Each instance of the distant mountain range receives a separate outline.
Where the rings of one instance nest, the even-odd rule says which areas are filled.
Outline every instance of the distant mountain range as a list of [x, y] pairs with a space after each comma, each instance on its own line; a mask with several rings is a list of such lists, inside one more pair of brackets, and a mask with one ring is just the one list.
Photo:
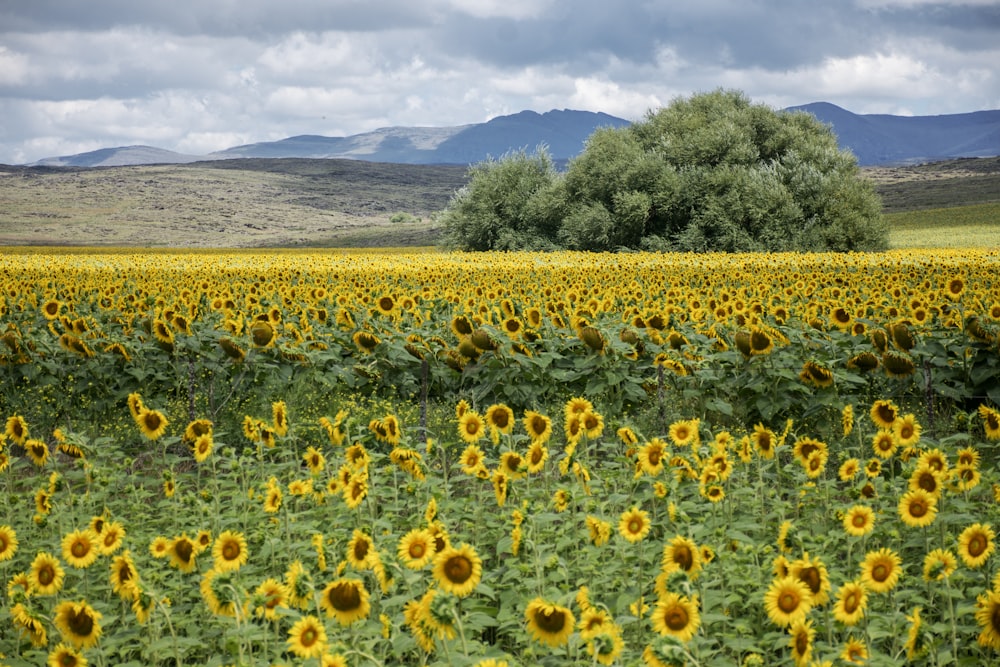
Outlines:
[[[238, 146], [202, 156], [187, 155], [149, 146], [118, 147], [40, 160], [32, 166], [62, 166], [89, 167], [180, 163], [241, 158], [341, 158], [412, 164], [470, 164], [523, 148], [532, 151], [543, 143], [558, 163], [579, 155], [587, 138], [600, 126], [623, 127], [630, 122], [604, 113], [568, 110], [554, 110], [540, 114], [531, 110], [495, 118], [487, 122], [453, 127], [392, 127], [345, 137], [302, 135], [275, 141]], [[813, 113], [819, 120], [832, 126], [841, 148], [851, 150], [862, 166], [914, 163], [961, 157], [1000, 156], [1000, 110], [932, 116], [858, 115], [830, 103], [820, 102], [787, 109]]]

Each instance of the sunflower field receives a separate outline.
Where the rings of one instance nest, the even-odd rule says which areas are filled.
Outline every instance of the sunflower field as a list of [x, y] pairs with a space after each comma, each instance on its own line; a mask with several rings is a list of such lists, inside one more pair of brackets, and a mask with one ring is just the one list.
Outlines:
[[1000, 660], [1000, 557], [995, 555], [1000, 515], [1000, 252], [984, 250], [850, 254], [661, 254], [67, 250], [7, 249], [0, 268], [0, 665], [462, 665], [983, 665]]

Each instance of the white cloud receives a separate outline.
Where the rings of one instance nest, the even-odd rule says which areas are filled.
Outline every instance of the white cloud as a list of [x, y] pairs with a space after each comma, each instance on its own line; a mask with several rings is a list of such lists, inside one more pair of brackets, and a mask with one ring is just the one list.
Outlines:
[[615, 82], [593, 78], [577, 78], [574, 83], [574, 93], [568, 98], [571, 108], [595, 111], [600, 111], [631, 120], [638, 119], [644, 115], [647, 110], [663, 106], [664, 102], [655, 94], [643, 91], [641, 86], [625, 89]]
[[878, 9], [899, 7], [903, 8], [907, 8], [931, 5], [972, 6], [976, 6], [987, 7], [996, 5], [996, 0], [883, 0], [855, 0], [855, 4], [862, 8]]
[[553, 1], [533, 0], [451, 0], [450, 5], [455, 9], [478, 18], [498, 18], [525, 19], [537, 17], [543, 14]]
[[24, 54], [13, 51], [0, 45], [0, 86], [7, 85], [15, 86], [25, 83], [28, 77], [29, 71], [29, 60]]

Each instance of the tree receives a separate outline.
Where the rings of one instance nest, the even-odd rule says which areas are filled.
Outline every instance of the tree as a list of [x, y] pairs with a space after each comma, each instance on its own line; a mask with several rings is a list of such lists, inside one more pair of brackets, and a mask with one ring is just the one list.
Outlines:
[[443, 215], [448, 244], [466, 250], [563, 248], [598, 251], [638, 248], [689, 251], [831, 251], [884, 250], [888, 245], [888, 231], [881, 214], [881, 203], [871, 182], [862, 178], [854, 156], [839, 149], [833, 131], [805, 112], [778, 112], [764, 105], [751, 103], [741, 92], [720, 90], [677, 100], [626, 128], [598, 128], [565, 173], [557, 173], [544, 149], [529, 156], [523, 151], [471, 167], [469, 185], [455, 196]]

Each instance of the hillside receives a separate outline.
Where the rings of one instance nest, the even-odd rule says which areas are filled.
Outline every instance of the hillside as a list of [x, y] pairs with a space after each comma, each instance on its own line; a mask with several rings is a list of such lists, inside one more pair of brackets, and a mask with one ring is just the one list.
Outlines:
[[[312, 159], [233, 159], [188, 164], [97, 168], [0, 167], [0, 245], [182, 246], [187, 247], [406, 246], [435, 244], [440, 231], [432, 217], [468, 179], [464, 166], [407, 165], [350, 160]], [[1000, 158], [977, 158], [900, 167], [865, 169], [865, 174], [874, 180], [889, 215], [1000, 202]]]
[[465, 166], [418, 166], [343, 160], [232, 160], [190, 164], [99, 168], [0, 167], [0, 198], [5, 204], [0, 216], [0, 245], [176, 246], [181, 247], [371, 246], [423, 245], [435, 243], [438, 231], [428, 217], [442, 208], [467, 179]]

